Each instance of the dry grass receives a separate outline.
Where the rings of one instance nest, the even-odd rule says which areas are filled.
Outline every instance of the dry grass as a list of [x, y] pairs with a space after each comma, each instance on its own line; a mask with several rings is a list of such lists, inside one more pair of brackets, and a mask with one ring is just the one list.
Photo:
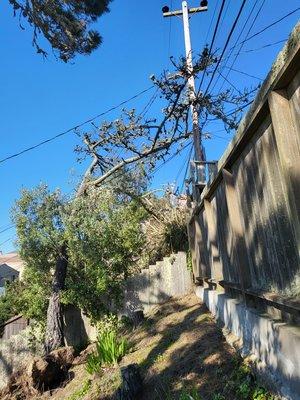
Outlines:
[[152, 400], [166, 398], [166, 394], [175, 400], [183, 388], [196, 388], [203, 399], [209, 399], [222, 388], [223, 383], [219, 376], [226, 376], [234, 367], [236, 353], [226, 342], [221, 331], [216, 325], [210, 314], [193, 294], [184, 298], [171, 301], [157, 308], [148, 319], [145, 325], [136, 331], [132, 338], [136, 346], [136, 351], [128, 357], [131, 362], [139, 362], [142, 368], [145, 390], [140, 400]]
[[[200, 396], [201, 400], [213, 400], [215, 394], [219, 393], [232, 378], [232, 373], [242, 363], [235, 351], [225, 340], [221, 330], [216, 324], [204, 305], [200, 304], [195, 295], [192, 294], [180, 299], [175, 299], [155, 308], [141, 326], [127, 335], [132, 345], [132, 351], [124, 357], [119, 367], [103, 370], [100, 376], [91, 377], [86, 371], [84, 364], [75, 366], [69, 371], [73, 379], [63, 387], [51, 393], [45, 394], [41, 399], [54, 400], [111, 400], [120, 382], [120, 367], [132, 363], [139, 363], [144, 382], [144, 389], [138, 400], [175, 400], [179, 398], [183, 388], [188, 390], [196, 389]], [[226, 400], [237, 400], [233, 390], [226, 391]], [[90, 380], [88, 392], [83, 394], [83, 388], [87, 386], [88, 379]]]

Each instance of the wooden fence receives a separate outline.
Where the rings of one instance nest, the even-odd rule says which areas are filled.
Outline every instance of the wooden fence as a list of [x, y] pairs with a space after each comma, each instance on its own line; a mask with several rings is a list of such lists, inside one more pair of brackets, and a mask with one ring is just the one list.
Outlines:
[[0, 326], [0, 330], [2, 335], [1, 338], [2, 340], [6, 340], [10, 339], [10, 337], [15, 335], [26, 328], [29, 324], [29, 320], [26, 319], [21, 316], [23, 315], [19, 315], [13, 317]]
[[288, 42], [278, 57], [251, 108], [241, 123], [235, 137], [218, 164], [217, 173], [213, 181], [206, 186], [199, 200], [194, 206], [188, 224], [188, 228], [193, 264], [194, 278], [201, 284], [205, 283], [216, 288], [224, 288], [235, 295], [239, 293], [248, 301], [260, 299], [263, 303], [292, 314], [300, 315], [300, 183], [300, 24], [294, 30]]

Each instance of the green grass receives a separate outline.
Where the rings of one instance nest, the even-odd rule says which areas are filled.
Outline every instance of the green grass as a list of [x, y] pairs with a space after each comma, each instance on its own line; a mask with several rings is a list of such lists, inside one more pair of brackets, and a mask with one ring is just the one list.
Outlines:
[[179, 399], [180, 400], [201, 400], [201, 398], [196, 389], [191, 389], [193, 390], [188, 391], [184, 389], [181, 393]]
[[80, 400], [90, 391], [92, 383], [91, 384], [91, 380], [87, 379], [89, 380], [84, 381], [84, 382], [81, 388], [75, 391], [67, 400]]
[[240, 363], [236, 362], [236, 366], [231, 375], [227, 379], [227, 381], [224, 387], [224, 392], [214, 394], [212, 400], [225, 400], [228, 392], [234, 392], [236, 400], [275, 400], [275, 397], [271, 394], [264, 388], [258, 386], [255, 377], [252, 372], [250, 366], [245, 362]]

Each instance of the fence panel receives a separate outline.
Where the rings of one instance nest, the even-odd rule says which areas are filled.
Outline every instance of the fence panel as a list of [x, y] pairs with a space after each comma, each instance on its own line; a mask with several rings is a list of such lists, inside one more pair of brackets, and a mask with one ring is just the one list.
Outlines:
[[[300, 311], [298, 304], [300, 289], [300, 144], [300, 41], [294, 39], [293, 46], [287, 45], [278, 60], [273, 74], [269, 74], [252, 107], [241, 124], [236, 137], [219, 163], [216, 177], [207, 185], [202, 193], [200, 201], [194, 208], [190, 222], [195, 225], [194, 249], [199, 277], [211, 278], [220, 283], [228, 284], [228, 287], [265, 298], [271, 294], [278, 296], [284, 301], [288, 298], [294, 298], [293, 306], [289, 303], [286, 307], [293, 307]], [[300, 38], [300, 25], [293, 34]]]
[[2, 325], [3, 333], [1, 339], [6, 340], [11, 339], [9, 338], [17, 334], [21, 331], [25, 329], [29, 324], [29, 320], [26, 319], [21, 316], [15, 316]]

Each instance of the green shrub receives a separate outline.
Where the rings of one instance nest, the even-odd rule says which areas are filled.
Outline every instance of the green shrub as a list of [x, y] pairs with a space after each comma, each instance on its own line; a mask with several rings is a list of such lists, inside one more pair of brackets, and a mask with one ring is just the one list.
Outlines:
[[253, 400], [274, 400], [274, 396], [269, 393], [266, 389], [259, 387], [254, 390], [254, 391], [251, 398]]
[[225, 397], [219, 393], [213, 395], [213, 400], [225, 400]]
[[87, 372], [91, 374], [99, 372], [102, 365], [113, 365], [118, 363], [124, 355], [128, 353], [129, 349], [128, 342], [124, 339], [118, 339], [116, 331], [112, 330], [108, 331], [105, 331], [99, 334], [97, 339], [96, 348], [96, 352], [92, 354], [88, 357], [86, 366]]
[[123, 325], [121, 320], [118, 319], [117, 315], [110, 313], [111, 314], [106, 314], [102, 316], [101, 317], [97, 322], [96, 326], [97, 328], [98, 336], [101, 335], [106, 332], [113, 331], [118, 332], [122, 329]]
[[184, 389], [180, 395], [179, 400], [201, 400], [201, 398], [198, 393], [196, 389], [192, 389], [191, 391], [188, 391]]
[[247, 381], [243, 381], [239, 386], [238, 385], [237, 392], [241, 398], [246, 400], [247, 399], [249, 398], [251, 392], [251, 388], [248, 382]]

